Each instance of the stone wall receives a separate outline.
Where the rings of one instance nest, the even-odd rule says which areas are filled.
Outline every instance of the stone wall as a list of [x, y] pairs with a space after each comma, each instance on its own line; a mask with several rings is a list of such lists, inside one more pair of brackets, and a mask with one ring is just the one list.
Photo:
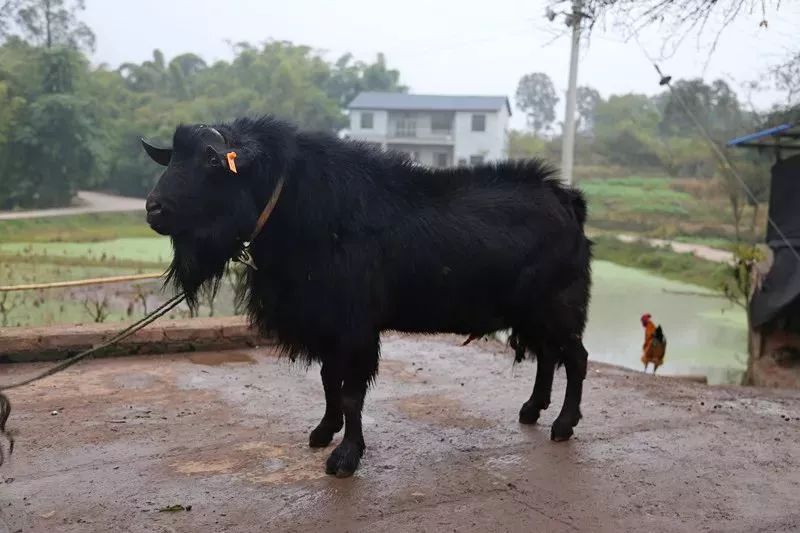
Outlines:
[[[250, 327], [245, 317], [220, 317], [157, 321], [113, 347], [103, 350], [97, 357], [120, 355], [166, 353], [237, 348], [270, 345], [271, 341], [260, 336]], [[100, 344], [117, 334], [126, 326], [120, 323], [106, 323], [72, 326], [61, 326], [18, 328], [4, 328], [0, 330], [0, 363], [44, 361], [63, 359]]]

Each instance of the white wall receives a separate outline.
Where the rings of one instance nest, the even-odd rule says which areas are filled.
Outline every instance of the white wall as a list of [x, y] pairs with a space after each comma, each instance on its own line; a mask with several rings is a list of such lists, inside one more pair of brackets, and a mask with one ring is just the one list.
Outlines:
[[[430, 129], [430, 113], [416, 113], [418, 138], [418, 149], [423, 163], [432, 164], [432, 152], [430, 146], [438, 143], [445, 144], [454, 143], [450, 164], [457, 165], [462, 158], [468, 165], [471, 156], [482, 155], [485, 161], [499, 160], [507, 157], [507, 145], [509, 114], [505, 105], [501, 110], [494, 112], [456, 112], [453, 121], [453, 137], [435, 135]], [[390, 121], [390, 113], [385, 111], [350, 110], [350, 136], [355, 139], [379, 143], [385, 148], [389, 142], [411, 145], [416, 144], [410, 139], [393, 139], [388, 135], [394, 118]], [[472, 132], [472, 114], [482, 114], [486, 116], [486, 127], [484, 132]], [[361, 115], [365, 112], [371, 112], [373, 116], [373, 129], [361, 129]]]
[[[455, 119], [455, 159], [453, 163], [457, 164], [462, 159], [468, 164], [471, 156], [482, 155], [486, 161], [502, 159], [506, 156], [506, 140], [508, 124], [508, 112], [504, 106], [500, 112], [457, 112]], [[484, 114], [486, 118], [486, 127], [484, 132], [472, 132], [472, 114]]]
[[[388, 112], [379, 110], [373, 111], [352, 110], [350, 113], [350, 133], [353, 138], [374, 142], [378, 142], [385, 146], [388, 127]], [[361, 129], [361, 113], [373, 113], [373, 128], [369, 129]]]
[[508, 157], [508, 143], [509, 125], [511, 117], [506, 106], [503, 106], [498, 115], [498, 126], [496, 130], [494, 130], [495, 138], [494, 142], [499, 151], [499, 155], [496, 159], [504, 159]]

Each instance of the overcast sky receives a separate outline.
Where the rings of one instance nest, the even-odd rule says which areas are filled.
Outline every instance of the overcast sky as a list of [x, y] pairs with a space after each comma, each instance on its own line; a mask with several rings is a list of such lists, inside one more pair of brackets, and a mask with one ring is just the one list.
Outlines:
[[[286, 0], [279, 2], [268, 0], [88, 0], [84, 18], [98, 35], [95, 61], [113, 65], [150, 58], [153, 48], [159, 48], [169, 57], [191, 51], [209, 60], [231, 58], [228, 41], [262, 42], [268, 39], [288, 40], [321, 49], [331, 60], [347, 51], [362, 59], [371, 59], [379, 52], [385, 52], [390, 66], [400, 69], [403, 81], [416, 93], [491, 94], [512, 96], [521, 75], [540, 70], [550, 75], [562, 97], [558, 111], [562, 115], [568, 73], [569, 39], [560, 35], [564, 23], [550, 23], [544, 18], [546, 0], [501, 0], [469, 2], [465, 0]], [[659, 60], [663, 70], [675, 78], [702, 77], [709, 79], [723, 77], [742, 93], [739, 84], [762, 77], [767, 66], [780, 62], [797, 42], [800, 19], [800, 4], [784, 2], [780, 18], [770, 17], [768, 29], [759, 28], [761, 14], [744, 14], [723, 35], [709, 60], [709, 38], [698, 44], [695, 39], [685, 42], [676, 52]], [[658, 78], [637, 41], [624, 42], [619, 31], [595, 32], [580, 54], [579, 84], [593, 86], [603, 94], [633, 92], [658, 93]], [[650, 55], [657, 57], [662, 54], [662, 38], [654, 27], [641, 35], [639, 40]], [[783, 98], [779, 92], [767, 91], [751, 95], [755, 105], [762, 109]], [[516, 111], [513, 125], [524, 126], [522, 114]]]

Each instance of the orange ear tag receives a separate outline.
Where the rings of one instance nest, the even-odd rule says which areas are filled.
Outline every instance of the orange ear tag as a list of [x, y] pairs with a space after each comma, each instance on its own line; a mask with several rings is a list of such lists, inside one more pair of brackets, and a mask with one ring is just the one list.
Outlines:
[[236, 152], [231, 151], [226, 154], [227, 160], [228, 165], [231, 172], [236, 173], [238, 173], [236, 167], [235, 160], [237, 156]]

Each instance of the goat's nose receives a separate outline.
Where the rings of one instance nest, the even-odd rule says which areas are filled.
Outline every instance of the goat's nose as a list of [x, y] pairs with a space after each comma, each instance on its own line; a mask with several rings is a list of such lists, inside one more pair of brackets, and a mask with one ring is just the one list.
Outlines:
[[162, 209], [161, 203], [157, 200], [151, 197], [146, 200], [145, 208], [147, 212], [155, 214], [160, 213]]

